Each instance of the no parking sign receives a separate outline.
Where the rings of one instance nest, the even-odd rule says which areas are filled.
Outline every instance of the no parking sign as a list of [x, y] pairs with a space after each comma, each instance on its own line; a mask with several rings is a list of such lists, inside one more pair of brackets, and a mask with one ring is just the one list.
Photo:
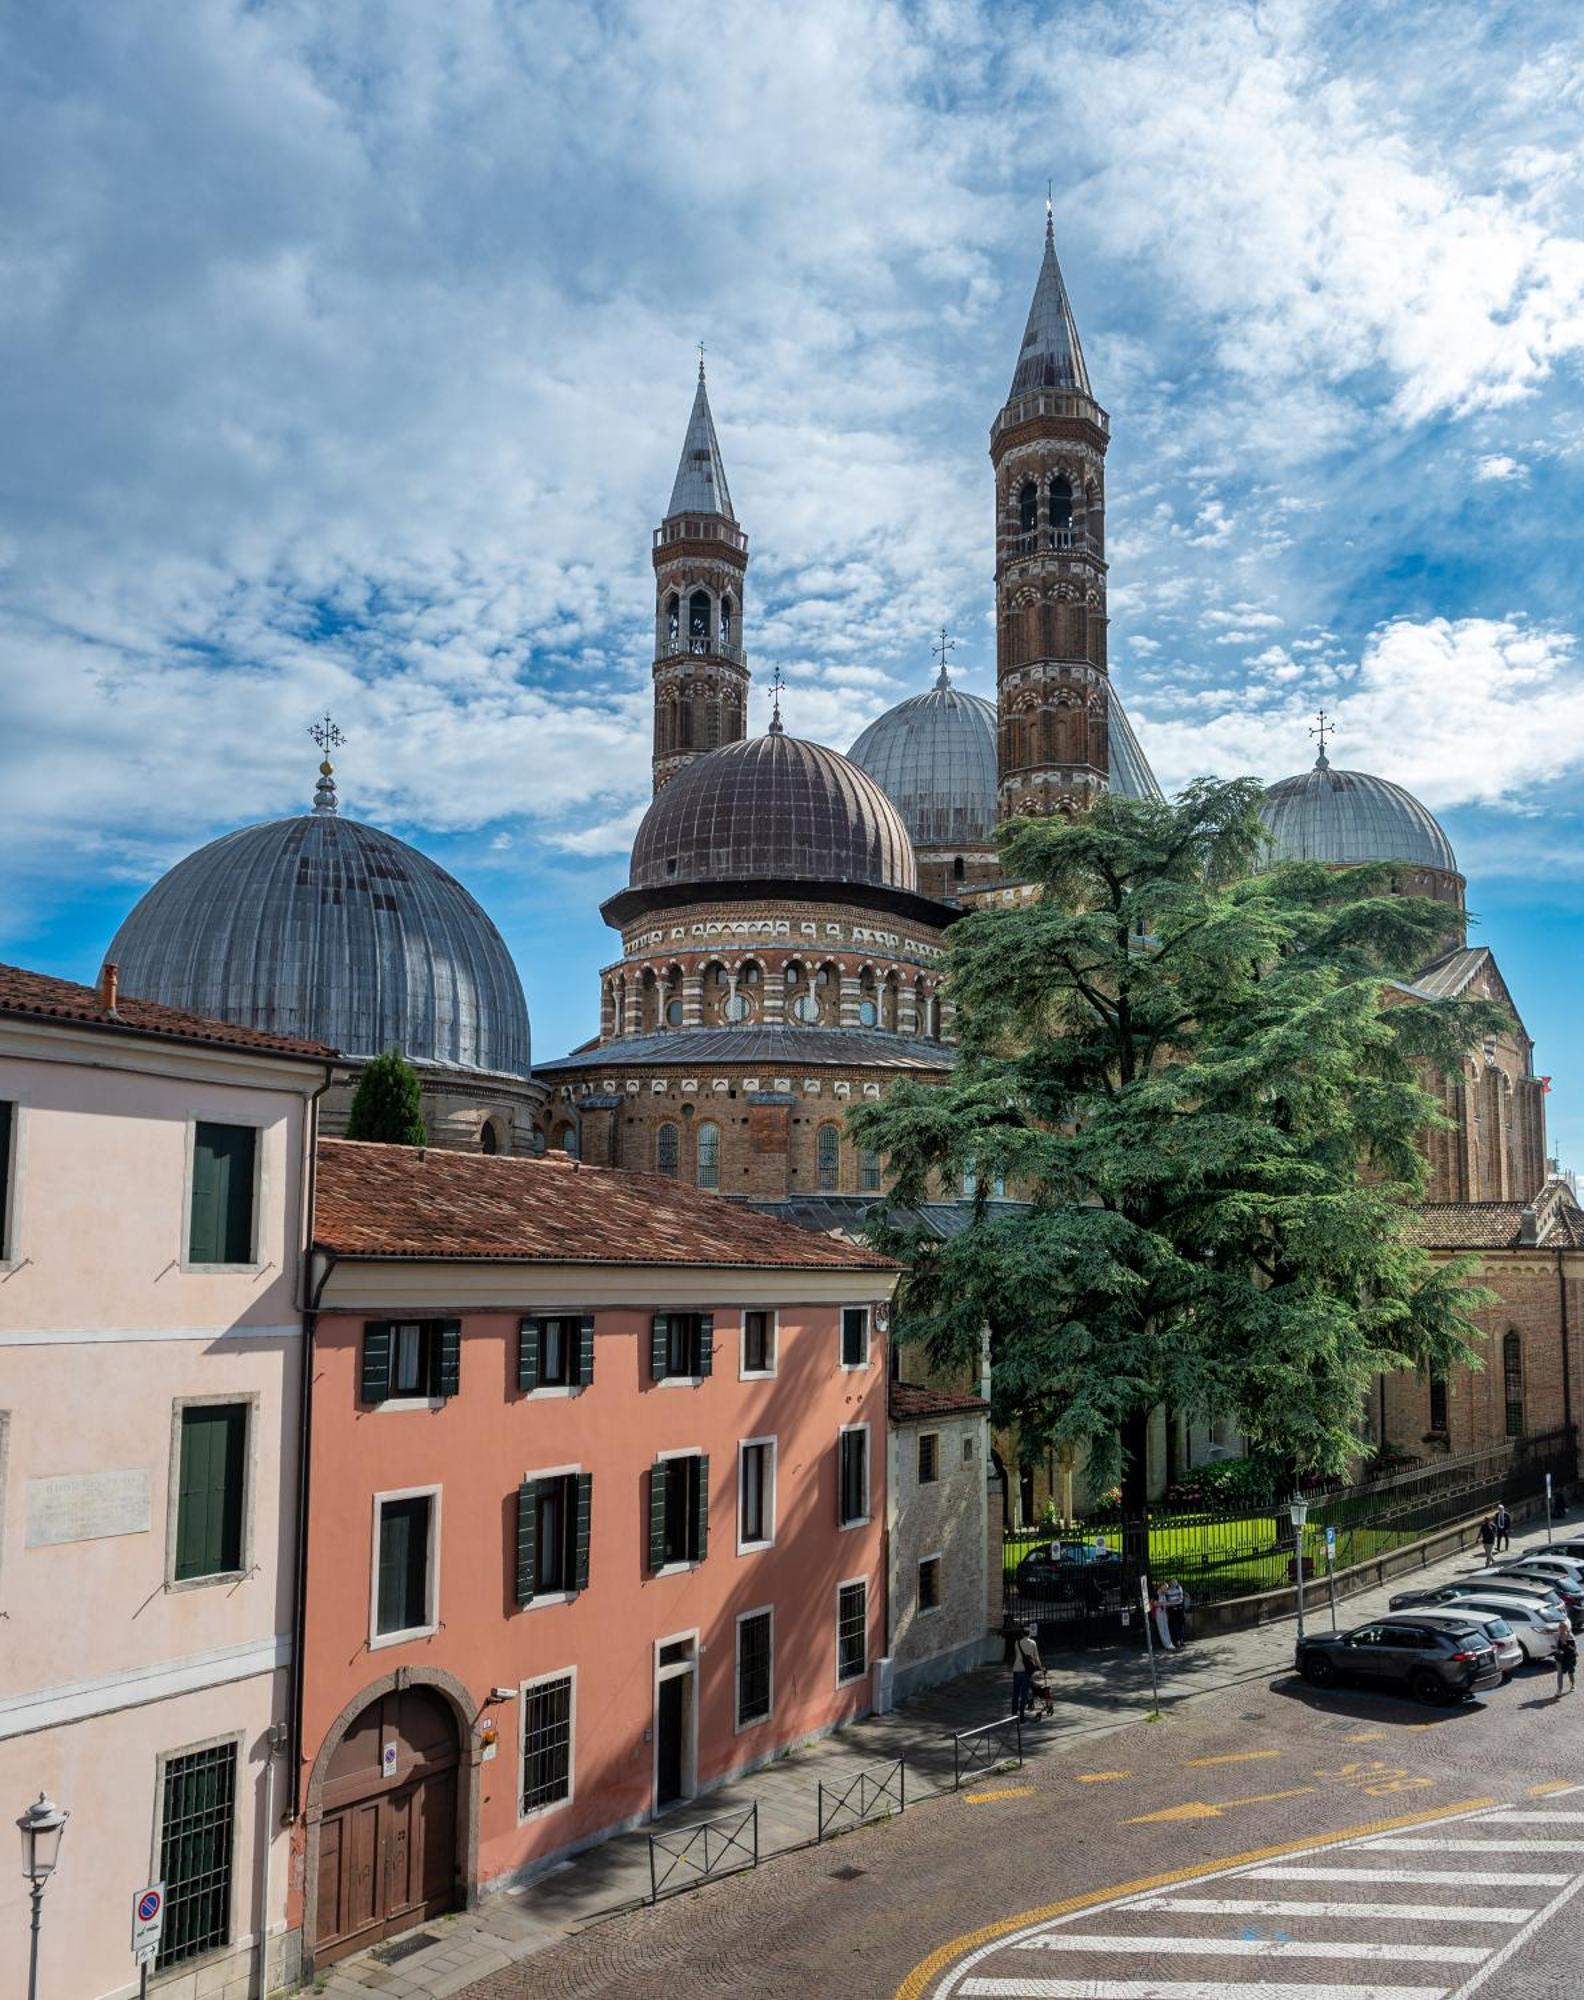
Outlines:
[[140, 1966], [150, 1963], [156, 1955], [162, 1930], [165, 1904], [165, 1884], [157, 1883], [140, 1890], [134, 1898], [132, 1933], [132, 1949], [135, 1960]]

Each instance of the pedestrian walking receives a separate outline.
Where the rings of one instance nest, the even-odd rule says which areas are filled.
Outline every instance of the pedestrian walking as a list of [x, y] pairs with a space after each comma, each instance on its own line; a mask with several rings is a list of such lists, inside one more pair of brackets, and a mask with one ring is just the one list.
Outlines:
[[1169, 1637], [1173, 1646], [1180, 1647], [1185, 1643], [1188, 1611], [1190, 1603], [1188, 1594], [1181, 1581], [1169, 1580], [1160, 1586], [1158, 1600], [1166, 1614]]
[[1510, 1535], [1512, 1520], [1510, 1513], [1504, 1503], [1499, 1505], [1493, 1518], [1493, 1522], [1496, 1532], [1496, 1547], [1499, 1553], [1510, 1550]]
[[1483, 1550], [1485, 1567], [1489, 1568], [1492, 1563], [1492, 1556], [1496, 1541], [1497, 1531], [1493, 1517], [1488, 1517], [1482, 1522], [1479, 1532], [1479, 1539]]
[[1578, 1653], [1576, 1641], [1571, 1630], [1565, 1630], [1558, 1640], [1555, 1653], [1556, 1680], [1556, 1696], [1560, 1697], [1563, 1690], [1563, 1681], [1565, 1675], [1569, 1691], [1574, 1691]]
[[1013, 1715], [1020, 1718], [1029, 1710], [1033, 1695], [1034, 1674], [1043, 1671], [1043, 1664], [1031, 1629], [1026, 1626], [1021, 1628], [1014, 1645], [1012, 1684]]

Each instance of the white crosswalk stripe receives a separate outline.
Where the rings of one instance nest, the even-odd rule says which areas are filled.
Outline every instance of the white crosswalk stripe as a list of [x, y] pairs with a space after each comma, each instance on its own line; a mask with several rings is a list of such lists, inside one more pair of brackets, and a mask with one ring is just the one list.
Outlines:
[[[1390, 1833], [1369, 1835], [1203, 1876], [1176, 1889], [1154, 1888], [1051, 1920], [977, 1948], [930, 1989], [931, 2000], [1474, 2000], [1497, 2000], [1515, 1954], [1584, 1886], [1581, 1810], [1536, 1806], [1479, 1810]], [[1368, 1976], [1377, 1965], [1400, 1983], [1382, 1985]], [[1173, 1972], [1180, 1963], [1188, 1978], [1148, 1976]], [[1418, 1854], [1442, 1859], [1418, 1865]]]

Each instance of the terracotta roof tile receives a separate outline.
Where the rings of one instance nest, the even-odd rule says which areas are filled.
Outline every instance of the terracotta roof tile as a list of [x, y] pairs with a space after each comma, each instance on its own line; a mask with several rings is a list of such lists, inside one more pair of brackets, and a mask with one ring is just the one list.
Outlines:
[[0, 963], [0, 1016], [10, 1016], [257, 1052], [329, 1059], [336, 1053], [322, 1044], [219, 1021], [123, 994], [113, 1015], [103, 1006], [96, 988]]
[[894, 1381], [889, 1388], [889, 1411], [894, 1420], [905, 1421], [949, 1414], [970, 1414], [988, 1410], [989, 1404], [981, 1397], [971, 1391], [942, 1389]]
[[[1406, 1232], [1408, 1240], [1428, 1249], [1501, 1249], [1577, 1247], [1584, 1239], [1584, 1218], [1567, 1189], [1557, 1186], [1543, 1191], [1530, 1205], [1518, 1200], [1425, 1204], [1410, 1212]], [[1523, 1242], [1523, 1223], [1526, 1206], [1535, 1210], [1535, 1234], [1528, 1243]]]
[[564, 1156], [502, 1157], [324, 1139], [319, 1145], [315, 1245], [345, 1256], [562, 1263], [637, 1264], [893, 1271], [899, 1267], [865, 1248], [774, 1220], [743, 1204], [679, 1184], [670, 1177], [580, 1166]]

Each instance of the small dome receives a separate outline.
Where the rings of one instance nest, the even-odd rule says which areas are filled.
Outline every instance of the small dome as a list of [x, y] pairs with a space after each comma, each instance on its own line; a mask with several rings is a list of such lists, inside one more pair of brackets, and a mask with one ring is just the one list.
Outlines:
[[118, 964], [123, 992], [245, 1026], [319, 1040], [352, 1057], [367, 1058], [396, 1045], [410, 1061], [527, 1077], [530, 1067], [530, 1024], [520, 979], [500, 933], [475, 899], [435, 861], [380, 829], [324, 811], [247, 827], [223, 836], [183, 859], [147, 891], [122, 924], [106, 956]]
[[1431, 812], [1404, 788], [1374, 775], [1333, 769], [1322, 756], [1313, 769], [1282, 780], [1268, 789], [1260, 811], [1273, 838], [1270, 861], [1299, 860], [1338, 865], [1391, 861], [1457, 874], [1457, 863], [1449, 841]]
[[660, 793], [641, 822], [632, 850], [630, 888], [639, 890], [698, 883], [761, 880], [839, 883], [913, 892], [917, 885], [915, 858], [906, 828], [891, 801], [868, 774], [832, 749], [776, 731], [738, 742], [693, 759]]
[[847, 756], [881, 786], [897, 809], [917, 846], [993, 846], [997, 814], [996, 708], [978, 696], [957, 690], [944, 676], [929, 691], [908, 698], [873, 721], [853, 744]]

